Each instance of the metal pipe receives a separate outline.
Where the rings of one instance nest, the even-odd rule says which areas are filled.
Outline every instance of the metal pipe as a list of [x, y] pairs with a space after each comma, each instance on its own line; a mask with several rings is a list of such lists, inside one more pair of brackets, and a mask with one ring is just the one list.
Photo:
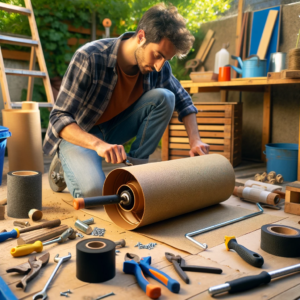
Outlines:
[[240, 217], [227, 221], [214, 225], [207, 227], [206, 228], [191, 232], [186, 234], [185, 237], [194, 243], [206, 250], [208, 247], [209, 246], [205, 243], [202, 243], [198, 242], [191, 237], [197, 235], [214, 230], [231, 224], [250, 218], [259, 215], [263, 213], [263, 209], [259, 203], [256, 203], [257, 207], [258, 207], [259, 211], [245, 216]]

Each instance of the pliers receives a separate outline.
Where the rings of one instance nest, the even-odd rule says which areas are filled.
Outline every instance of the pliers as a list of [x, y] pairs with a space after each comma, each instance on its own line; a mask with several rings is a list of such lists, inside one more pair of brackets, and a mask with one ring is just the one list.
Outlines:
[[188, 284], [190, 281], [187, 275], [184, 271], [199, 272], [212, 273], [217, 274], [221, 274], [223, 269], [211, 267], [196, 266], [190, 265], [185, 265], [185, 260], [180, 256], [179, 255], [175, 256], [174, 254], [166, 252], [165, 255], [168, 261], [173, 263], [173, 265], [175, 269], [181, 278]]
[[145, 277], [143, 272], [151, 277], [155, 279], [167, 287], [170, 291], [174, 293], [178, 293], [180, 289], [180, 283], [170, 277], [162, 271], [150, 266], [151, 262], [151, 256], [145, 257], [141, 257], [141, 261], [138, 255], [130, 253], [126, 253], [124, 262], [123, 267], [123, 272], [127, 274], [131, 274], [135, 275], [139, 284], [142, 289], [150, 298], [155, 299], [159, 298], [161, 294], [161, 288], [149, 283]]

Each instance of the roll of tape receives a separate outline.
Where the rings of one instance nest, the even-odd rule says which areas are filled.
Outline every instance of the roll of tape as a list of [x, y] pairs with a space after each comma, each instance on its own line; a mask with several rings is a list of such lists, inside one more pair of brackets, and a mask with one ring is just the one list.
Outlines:
[[107, 281], [115, 277], [115, 243], [107, 239], [99, 238], [94, 238], [92, 239], [87, 239], [79, 242], [76, 246], [76, 275], [79, 280], [90, 283], [99, 283]]
[[28, 212], [33, 208], [40, 210], [42, 209], [42, 173], [37, 171], [15, 171], [7, 173], [7, 216], [15, 218], [28, 218]]
[[299, 248], [300, 250], [300, 231], [299, 229], [287, 226], [274, 224], [270, 224], [262, 226], [261, 231], [261, 249], [269, 253], [277, 256], [286, 257], [299, 257], [300, 255]]

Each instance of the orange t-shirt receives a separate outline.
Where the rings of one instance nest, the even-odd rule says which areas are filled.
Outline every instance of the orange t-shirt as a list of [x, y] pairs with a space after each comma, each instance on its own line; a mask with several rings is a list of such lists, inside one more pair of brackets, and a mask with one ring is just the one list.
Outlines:
[[143, 93], [143, 76], [140, 71], [134, 75], [128, 75], [124, 73], [117, 63], [116, 68], [118, 77], [116, 85], [111, 97], [110, 101], [106, 109], [103, 114], [96, 123], [95, 126], [110, 120], [122, 112], [137, 100], [140, 98]]

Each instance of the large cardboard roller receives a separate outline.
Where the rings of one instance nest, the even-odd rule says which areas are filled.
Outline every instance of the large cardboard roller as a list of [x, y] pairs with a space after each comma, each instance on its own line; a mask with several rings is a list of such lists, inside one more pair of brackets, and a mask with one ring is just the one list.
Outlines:
[[187, 213], [206, 207], [217, 204], [228, 199], [233, 192], [235, 184], [235, 177], [233, 169], [228, 160], [220, 155], [213, 154], [209, 155], [188, 158], [128, 167], [117, 169], [109, 173], [105, 181], [103, 189], [103, 195], [113, 195], [119, 193], [124, 189], [130, 189], [134, 196], [134, 205], [129, 209], [124, 207], [120, 204], [105, 205], [105, 209], [108, 215], [113, 222], [123, 228], [130, 230]]

